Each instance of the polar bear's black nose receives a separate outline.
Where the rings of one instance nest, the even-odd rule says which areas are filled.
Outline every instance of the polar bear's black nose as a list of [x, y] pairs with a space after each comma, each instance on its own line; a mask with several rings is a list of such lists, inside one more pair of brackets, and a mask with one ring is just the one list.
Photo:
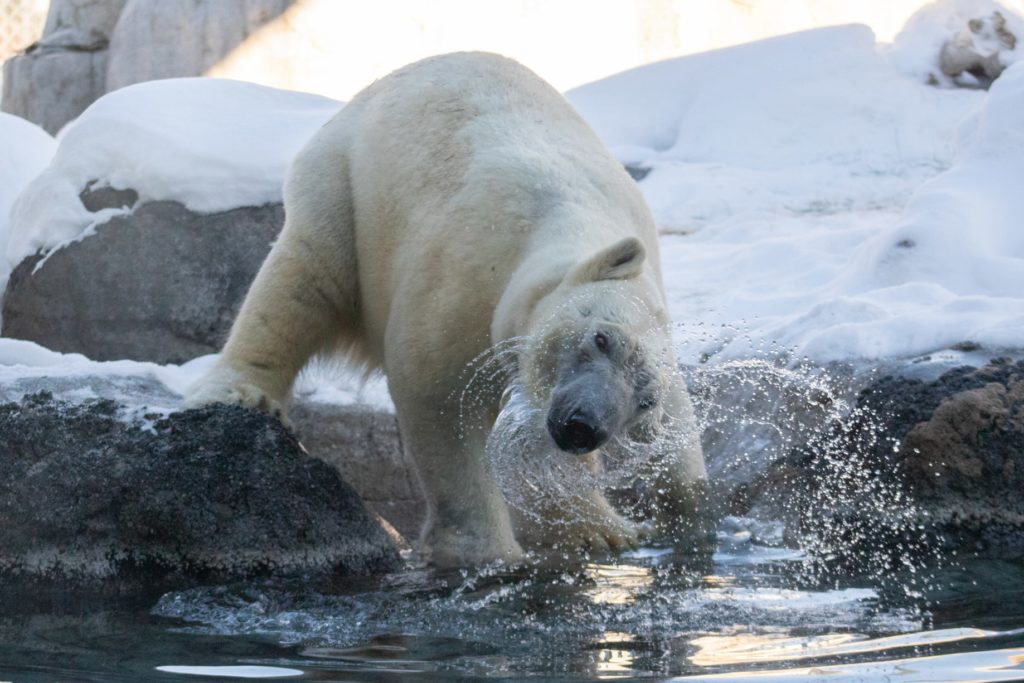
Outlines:
[[607, 434], [588, 416], [578, 411], [571, 415], [563, 422], [548, 419], [548, 429], [557, 446], [562, 450], [578, 454], [583, 454], [591, 452], [603, 444], [607, 439]]

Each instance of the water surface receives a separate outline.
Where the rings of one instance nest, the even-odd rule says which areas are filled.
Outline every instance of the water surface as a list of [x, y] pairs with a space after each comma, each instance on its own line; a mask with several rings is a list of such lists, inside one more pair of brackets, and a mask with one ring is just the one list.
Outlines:
[[683, 558], [664, 548], [646, 548], [615, 560], [596, 558], [570, 566], [489, 567], [473, 571], [436, 571], [410, 563], [405, 571], [378, 580], [329, 586], [277, 581], [201, 588], [167, 594], [154, 606], [100, 610], [65, 605], [60, 614], [11, 615], [3, 620], [0, 635], [0, 681], [181, 681], [280, 680], [356, 681], [511, 680], [560, 681], [600, 679], [774, 681], [779, 680], [1024, 681], [1024, 565], [981, 560], [942, 570], [860, 580], [820, 575], [798, 551], [755, 544], [738, 520], [719, 531], [719, 548], [712, 558]]

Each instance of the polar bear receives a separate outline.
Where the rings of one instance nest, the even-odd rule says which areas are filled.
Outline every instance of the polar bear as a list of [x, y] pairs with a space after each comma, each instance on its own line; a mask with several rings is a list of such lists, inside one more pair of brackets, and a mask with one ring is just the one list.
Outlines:
[[[565, 99], [531, 71], [508, 58], [482, 53], [460, 53], [429, 58], [401, 69], [367, 87], [315, 134], [294, 160], [284, 186], [285, 226], [249, 290], [218, 362], [189, 394], [188, 406], [235, 402], [282, 414], [295, 376], [313, 355], [339, 353], [356, 365], [385, 372], [405, 447], [416, 466], [429, 506], [421, 544], [433, 563], [451, 566], [521, 558], [524, 545], [565, 544], [613, 550], [635, 544], [639, 529], [612, 509], [599, 490], [581, 493], [591, 503], [587, 519], [553, 535], [537, 524], [514, 527], [513, 517], [490, 472], [483, 450], [508, 381], [519, 382], [545, 417], [536, 427], [552, 448], [590, 468], [602, 446], [626, 433], [672, 428], [692, 430], [694, 419], [688, 395], [674, 368], [654, 221], [634, 182]], [[687, 517], [706, 474], [699, 442], [690, 437], [666, 455], [657, 490], [664, 494], [666, 517]], [[516, 351], [505, 360], [506, 374], [473, 386], [473, 401], [463, 400], [468, 367], [488, 349], [512, 342]]]

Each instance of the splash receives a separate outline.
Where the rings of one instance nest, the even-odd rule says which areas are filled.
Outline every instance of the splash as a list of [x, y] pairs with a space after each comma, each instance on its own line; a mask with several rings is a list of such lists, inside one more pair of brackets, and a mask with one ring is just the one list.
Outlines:
[[910, 494], [902, 474], [885, 455], [894, 453], [900, 445], [887, 431], [888, 416], [855, 403], [856, 388], [867, 383], [874, 373], [858, 376], [848, 367], [819, 368], [808, 363], [788, 365], [783, 355], [724, 362], [696, 370], [689, 378], [713, 482], [726, 507], [734, 513], [786, 522], [785, 544], [797, 545], [807, 553], [806, 578], [826, 581], [829, 576], [859, 574], [884, 582], [899, 574], [901, 589], [914, 594], [929, 580], [929, 568], [950, 560], [941, 556], [927, 531], [926, 514]]

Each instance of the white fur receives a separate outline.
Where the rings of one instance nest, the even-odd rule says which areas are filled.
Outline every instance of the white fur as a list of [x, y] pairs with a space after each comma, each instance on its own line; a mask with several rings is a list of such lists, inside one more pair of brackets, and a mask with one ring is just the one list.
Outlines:
[[[464, 564], [521, 556], [507, 507], [487, 469], [483, 449], [504, 387], [474, 384], [474, 401], [463, 400], [468, 364], [493, 345], [512, 338], [538, 336], [541, 327], [559, 326], [559, 306], [576, 295], [592, 299], [599, 310], [615, 314], [627, 299], [640, 300], [651, 315], [636, 332], [665, 335], [666, 318], [655, 225], [632, 180], [562, 96], [520, 64], [493, 54], [463, 53], [429, 58], [399, 70], [365, 89], [315, 135], [295, 159], [285, 186], [286, 225], [251, 288], [218, 364], [192, 394], [191, 406], [226, 400], [281, 412], [296, 374], [313, 354], [340, 351], [354, 362], [386, 373], [406, 448], [416, 462], [431, 510], [423, 540], [437, 564]], [[584, 543], [599, 538], [614, 547], [633, 539], [613, 511], [579, 534]], [[680, 455], [679, 480], [683, 485], [704, 478], [699, 446]], [[676, 385], [679, 419], [692, 421], [688, 400]], [[545, 382], [541, 373], [522, 368], [528, 382]], [[519, 366], [542, 366], [540, 359], [525, 357]], [[546, 396], [551, 387], [533, 386], [536, 396]]]

